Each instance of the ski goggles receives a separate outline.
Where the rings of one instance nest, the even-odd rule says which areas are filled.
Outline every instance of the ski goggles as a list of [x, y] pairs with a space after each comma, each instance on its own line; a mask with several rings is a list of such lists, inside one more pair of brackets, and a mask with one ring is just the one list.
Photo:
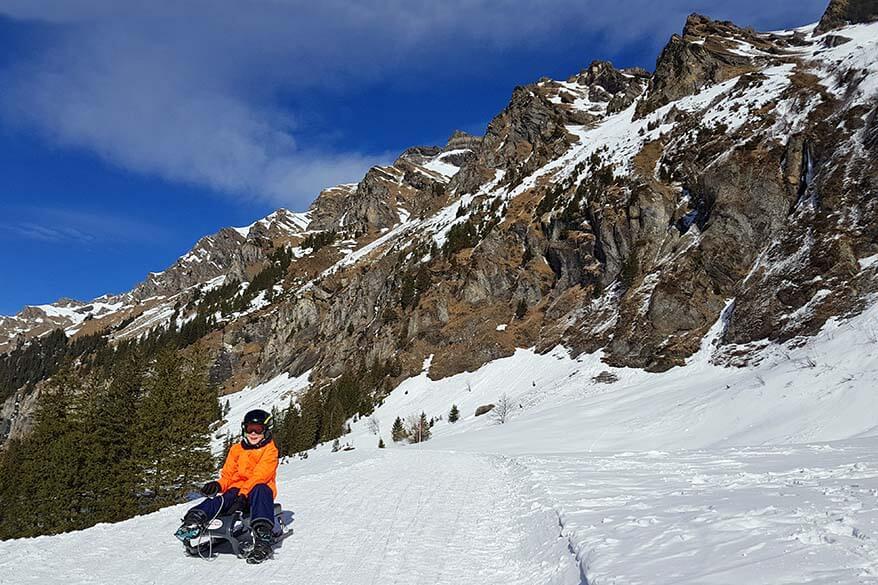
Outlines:
[[260, 424], [247, 424], [244, 431], [248, 434], [254, 433], [257, 434], [264, 434], [265, 430], [265, 426]]

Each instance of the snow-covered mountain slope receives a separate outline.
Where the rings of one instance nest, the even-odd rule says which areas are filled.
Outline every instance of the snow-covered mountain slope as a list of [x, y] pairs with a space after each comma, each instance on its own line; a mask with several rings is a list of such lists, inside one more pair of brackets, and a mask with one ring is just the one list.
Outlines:
[[[876, 287], [875, 165], [878, 23], [843, 24], [827, 33], [810, 26], [764, 34], [693, 14], [662, 52], [654, 73], [596, 62], [564, 81], [546, 80], [514, 89], [509, 105], [493, 119], [483, 138], [455, 133], [444, 147], [410, 147], [393, 164], [372, 168], [360, 182], [324, 189], [305, 214], [281, 210], [244, 228], [228, 228], [206, 237], [169, 269], [151, 275], [133, 292], [48, 315], [41, 309], [0, 321], [0, 351], [59, 326], [72, 335], [101, 334], [111, 343], [164, 327], [181, 327], [200, 315], [210, 320], [202, 340], [230, 376], [217, 380], [225, 393], [258, 384], [284, 372], [297, 376], [308, 370], [323, 382], [391, 360], [399, 364], [388, 387], [417, 372], [426, 356], [434, 355], [430, 375], [439, 378], [475, 368], [531, 345], [542, 352], [559, 345], [588, 354], [602, 348], [607, 364], [660, 371], [682, 363], [695, 352], [728, 300], [735, 299], [722, 343], [740, 350], [729, 361], [760, 360], [761, 340], [782, 341], [816, 332], [829, 317], [860, 311]], [[293, 256], [256, 295], [233, 307], [233, 295], [245, 296], [246, 285], [275, 263], [279, 252]], [[199, 297], [238, 280], [206, 310]]]
[[[875, 202], [878, 137], [878, 25], [846, 17], [847, 2], [832, 0], [833, 26], [760, 33], [693, 14], [663, 50], [653, 74], [598, 62], [565, 81], [544, 80], [517, 89], [482, 138], [457, 134], [444, 146], [407, 149], [392, 165], [372, 168], [361, 182], [325, 189], [306, 214], [280, 221], [276, 239], [262, 222], [210, 236], [144, 290], [139, 315], [113, 338], [192, 318], [206, 306], [216, 328], [203, 337], [228, 393], [231, 413], [213, 435], [216, 449], [249, 407], [283, 408], [306, 392], [325, 392], [341, 375], [381, 380], [357, 390], [375, 414], [353, 419], [336, 452], [327, 443], [283, 462], [279, 476], [282, 501], [295, 515], [295, 531], [266, 566], [250, 567], [224, 556], [209, 563], [185, 558], [171, 536], [183, 506], [117, 524], [59, 536], [0, 543], [0, 569], [15, 582], [102, 583], [120, 581], [173, 584], [251, 575], [264, 582], [481, 583], [853, 583], [878, 581], [878, 419], [878, 295], [878, 225]], [[403, 446], [389, 440], [392, 423], [422, 414], [434, 421], [430, 442]], [[290, 254], [290, 265], [253, 297], [243, 297], [255, 275], [277, 251]], [[481, 405], [508, 404], [506, 424], [474, 413]], [[446, 421], [452, 403], [460, 408], [461, 421]]]
[[[338, 452], [323, 444], [306, 459], [289, 458], [279, 468], [280, 501], [294, 514], [293, 531], [268, 563], [255, 568], [226, 555], [209, 562], [186, 557], [171, 534], [186, 506], [177, 506], [125, 522], [57, 536], [0, 542], [0, 570], [9, 583], [184, 583], [246, 578], [266, 583], [304, 582], [322, 584], [426, 582], [472, 584], [630, 584], [672, 579], [680, 584], [872, 583], [878, 581], [878, 426], [874, 382], [878, 377], [878, 304], [854, 318], [832, 321], [813, 340], [779, 346], [758, 365], [748, 369], [713, 366], [709, 362], [722, 321], [688, 365], [659, 374], [604, 366], [594, 354], [571, 359], [561, 347], [544, 356], [524, 350], [474, 371], [435, 382], [422, 374], [397, 387], [369, 419], [354, 420]], [[230, 422], [251, 407], [286, 406], [306, 381], [282, 377], [231, 396]], [[393, 419], [423, 412], [435, 420], [432, 440], [415, 445], [394, 444], [389, 437]], [[474, 408], [505, 396], [512, 398], [513, 410], [506, 424], [498, 424], [491, 414], [475, 417]], [[461, 420], [453, 424], [445, 420], [452, 402], [460, 407]], [[377, 449], [376, 421], [388, 449]]]
[[88, 302], [64, 299], [51, 304], [28, 306], [15, 316], [0, 316], [0, 352], [8, 351], [17, 344], [45, 334], [55, 329], [62, 329], [67, 336], [97, 333], [152, 310], [152, 316], [163, 312], [165, 320], [143, 319], [139, 326], [148, 321], [150, 327], [165, 325], [176, 301], [185, 301], [193, 290], [209, 288], [216, 279], [235, 278], [246, 281], [248, 267], [264, 260], [257, 243], [261, 241], [284, 243], [300, 240], [307, 231], [310, 216], [306, 213], [294, 213], [284, 209], [280, 209], [248, 226], [237, 228], [225, 228], [217, 233], [200, 239], [195, 246], [164, 271], [149, 273], [144, 281], [131, 291], [116, 295], [105, 295]]

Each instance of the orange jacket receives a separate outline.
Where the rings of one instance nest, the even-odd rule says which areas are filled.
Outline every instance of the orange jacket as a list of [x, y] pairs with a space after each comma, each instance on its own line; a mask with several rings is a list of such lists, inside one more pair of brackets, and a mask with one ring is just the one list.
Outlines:
[[262, 483], [267, 484], [271, 489], [275, 498], [277, 497], [276, 472], [278, 465], [278, 450], [273, 441], [269, 441], [266, 445], [255, 449], [245, 449], [240, 443], [236, 443], [231, 447], [222, 469], [219, 481], [223, 493], [232, 488], [239, 488], [240, 495], [247, 495], [255, 485]]

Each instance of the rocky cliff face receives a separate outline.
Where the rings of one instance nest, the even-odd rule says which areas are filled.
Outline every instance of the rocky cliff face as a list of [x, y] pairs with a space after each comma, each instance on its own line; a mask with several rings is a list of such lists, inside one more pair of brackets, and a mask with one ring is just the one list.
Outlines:
[[878, 19], [878, 2], [874, 0], [832, 0], [814, 32], [822, 34], [846, 25], [872, 22]]
[[[391, 166], [373, 168], [359, 183], [324, 189], [305, 215], [281, 211], [247, 228], [225, 230], [203, 239], [169, 270], [151, 277], [133, 292], [109, 300], [103, 325], [136, 312], [140, 316], [112, 334], [119, 338], [185, 317], [191, 299], [224, 281], [250, 281], [278, 248], [290, 249], [294, 259], [268, 298], [262, 295], [245, 310], [222, 316], [217, 329], [204, 339], [222, 364], [217, 379], [228, 392], [287, 371], [296, 375], [310, 370], [315, 387], [347, 371], [376, 372], [387, 386], [419, 371], [431, 355], [430, 376], [439, 377], [472, 369], [523, 346], [549, 349], [561, 343], [575, 352], [603, 350], [607, 363], [662, 371], [680, 364], [702, 345], [705, 333], [719, 321], [724, 329], [713, 359], [734, 366], [757, 360], [765, 343], [793, 341], [816, 332], [831, 318], [840, 318], [862, 309], [876, 294], [878, 145], [878, 24], [854, 23], [870, 19], [871, 3], [833, 1], [823, 20], [835, 27], [829, 35], [803, 28], [783, 33], [758, 33], [694, 14], [661, 52], [653, 74], [596, 61], [564, 82], [546, 79], [514, 90], [509, 105], [491, 121], [483, 138], [455, 133], [445, 146], [407, 149]], [[26, 316], [21, 316], [8, 328], [28, 329]]]

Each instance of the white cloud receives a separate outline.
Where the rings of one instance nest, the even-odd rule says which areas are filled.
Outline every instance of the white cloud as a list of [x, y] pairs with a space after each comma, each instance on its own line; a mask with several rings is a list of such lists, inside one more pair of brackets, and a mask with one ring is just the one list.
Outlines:
[[[658, 11], [652, 1], [638, 0], [624, 4], [577, 0], [511, 2], [495, 0], [449, 0], [442, 2], [380, 0], [367, 4], [340, 0], [330, 1], [256, 0], [246, 3], [217, 0], [157, 0], [146, 3], [111, 0], [4, 0], [0, 13], [10, 17], [52, 23], [51, 34], [44, 38], [38, 54], [0, 74], [0, 110], [6, 119], [35, 128], [52, 142], [93, 151], [112, 163], [135, 171], [300, 208], [310, 202], [321, 187], [359, 179], [371, 163], [386, 162], [386, 154], [321, 151], [296, 139], [302, 135], [294, 112], [287, 110], [278, 96], [329, 88], [355, 92], [359, 86], [409, 75], [440, 77], [454, 74], [441, 68], [454, 57], [478, 58], [479, 51], [497, 52], [554, 42], [559, 35], [598, 34], [620, 45], [645, 36], [662, 39], [681, 28], [686, 13], [695, 9], [729, 18], [731, 11], [759, 13], [767, 20], [803, 10], [802, 3], [785, 0], [765, 5], [750, 1], [711, 10], [708, 2], [669, 1]], [[583, 54], [583, 66], [592, 57]]]
[[152, 242], [166, 238], [168, 234], [164, 228], [139, 219], [118, 214], [51, 207], [30, 207], [11, 207], [3, 209], [3, 223], [0, 223], [0, 237], [5, 233], [15, 238], [24, 238], [46, 242], [70, 244]]

